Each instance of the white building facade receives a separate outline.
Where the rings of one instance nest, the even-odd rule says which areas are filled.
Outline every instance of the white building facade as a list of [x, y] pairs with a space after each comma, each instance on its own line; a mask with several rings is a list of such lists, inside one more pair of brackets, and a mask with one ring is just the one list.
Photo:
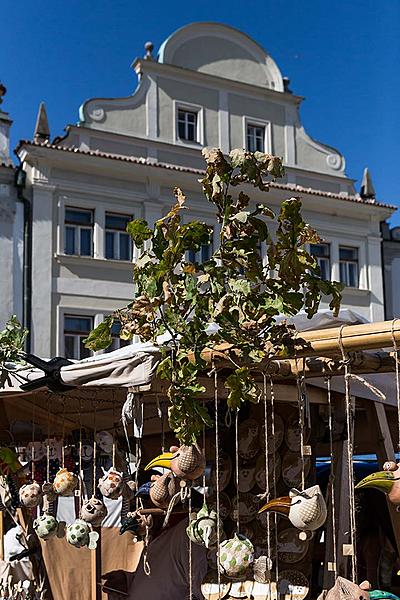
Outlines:
[[32, 203], [32, 352], [42, 356], [66, 355], [77, 358], [85, 356], [82, 340], [90, 329], [116, 308], [132, 299], [132, 250], [125, 231], [126, 222], [133, 217], [143, 217], [151, 224], [164, 214], [173, 201], [172, 188], [181, 186], [188, 198], [187, 218], [202, 219], [215, 227], [215, 242], [217, 235], [212, 208], [202, 195], [198, 180], [205, 166], [200, 152], [203, 146], [217, 146], [227, 153], [235, 147], [266, 151], [283, 157], [286, 171], [285, 179], [272, 185], [268, 195], [255, 190], [252, 196], [255, 202], [264, 201], [277, 211], [283, 199], [294, 195], [302, 197], [304, 218], [320, 232], [324, 243], [312, 248], [326, 277], [345, 282], [343, 305], [374, 321], [384, 319], [380, 223], [390, 217], [394, 208], [374, 201], [365, 201], [355, 193], [353, 181], [346, 176], [344, 158], [338, 151], [309, 137], [300, 121], [299, 110], [302, 98], [291, 93], [275, 62], [257, 43], [241, 32], [221, 24], [199, 23], [184, 27], [173, 34], [161, 45], [158, 60], [152, 57], [150, 44], [144, 59], [136, 59], [132, 65], [140, 83], [133, 94], [123, 98], [94, 98], [81, 105], [79, 124], [68, 126], [66, 137], [53, 140], [20, 141], [16, 151], [26, 174], [25, 194]]

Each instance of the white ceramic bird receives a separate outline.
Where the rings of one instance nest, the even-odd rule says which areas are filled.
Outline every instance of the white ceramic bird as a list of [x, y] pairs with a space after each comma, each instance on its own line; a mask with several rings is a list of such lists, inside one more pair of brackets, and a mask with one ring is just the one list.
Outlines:
[[319, 486], [315, 485], [303, 491], [299, 491], [295, 489], [291, 489], [288, 496], [278, 498], [271, 500], [260, 509], [259, 513], [266, 511], [278, 512], [288, 517], [293, 526], [302, 531], [314, 531], [323, 525], [326, 519], [327, 513], [327, 507]]

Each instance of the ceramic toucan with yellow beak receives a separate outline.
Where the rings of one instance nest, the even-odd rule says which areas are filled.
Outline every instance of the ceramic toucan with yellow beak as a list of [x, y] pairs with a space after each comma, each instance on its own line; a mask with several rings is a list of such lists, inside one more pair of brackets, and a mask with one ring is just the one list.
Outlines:
[[388, 461], [384, 463], [382, 471], [376, 472], [369, 475], [360, 481], [354, 488], [358, 490], [371, 488], [379, 490], [387, 494], [389, 501], [395, 505], [400, 505], [400, 463], [397, 464], [393, 461]]
[[323, 525], [326, 519], [327, 513], [327, 507], [319, 486], [315, 485], [303, 491], [299, 491], [295, 489], [290, 490], [289, 496], [280, 497], [271, 500], [260, 509], [259, 513], [267, 511], [276, 512], [285, 516], [289, 519], [293, 526], [303, 531], [314, 531]]
[[156, 457], [146, 465], [145, 470], [152, 469], [156, 467], [162, 467], [170, 469], [178, 478], [186, 480], [194, 480], [201, 476], [204, 472], [205, 466], [205, 459], [203, 453], [197, 445], [187, 446], [183, 445], [179, 447], [175, 446], [171, 446], [169, 452], [165, 452]]

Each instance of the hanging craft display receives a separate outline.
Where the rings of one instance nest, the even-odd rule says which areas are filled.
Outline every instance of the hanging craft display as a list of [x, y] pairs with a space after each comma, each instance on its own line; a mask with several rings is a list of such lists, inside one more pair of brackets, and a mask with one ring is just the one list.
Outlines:
[[233, 599], [236, 600], [244, 600], [248, 598], [247, 593], [247, 591], [245, 585], [245, 581], [233, 581], [229, 593], [227, 596], [227, 600]]
[[111, 468], [98, 480], [98, 488], [103, 496], [110, 499], [115, 500], [122, 496], [129, 496], [132, 492], [128, 482], [124, 481], [123, 473], [119, 472], [112, 468]]
[[[268, 455], [268, 464], [269, 480], [270, 488], [274, 480], [276, 484], [280, 478], [281, 468], [281, 459], [279, 453], [274, 455]], [[255, 473], [255, 480], [258, 486], [261, 490], [265, 490], [267, 486], [266, 483], [266, 475], [265, 454], [260, 454], [257, 459]]]
[[241, 579], [253, 562], [254, 558], [254, 547], [250, 540], [243, 536], [237, 533], [235, 533], [233, 537], [220, 543], [220, 546], [218, 558], [218, 566], [220, 573], [231, 579]]
[[[227, 493], [221, 492], [219, 495], [219, 513], [222, 520], [228, 518], [232, 510], [232, 505], [231, 500]], [[216, 496], [211, 496], [208, 500], [208, 504], [210, 508], [216, 510]]]
[[250, 522], [256, 517], [258, 509], [258, 505], [259, 501], [256, 495], [248, 493], [237, 495], [232, 499], [232, 507], [230, 516], [232, 520], [236, 520], [238, 511], [240, 515], [240, 522], [245, 524]]
[[153, 526], [153, 519], [152, 515], [144, 515], [140, 513], [140, 511], [128, 512], [126, 516], [122, 522], [120, 528], [120, 533], [121, 535], [127, 531], [133, 534], [135, 541], [140, 541], [144, 539], [148, 530]]
[[170, 472], [159, 476], [155, 475], [152, 476], [152, 483], [150, 487], [150, 499], [156, 507], [166, 509], [172, 500], [180, 490], [179, 480]]
[[[221, 492], [228, 486], [231, 479], [233, 469], [231, 456], [224, 452], [220, 452], [218, 461], [219, 465], [219, 491]], [[214, 490], [216, 486], [216, 469], [214, 468], [211, 474], [211, 485]]]
[[325, 597], [325, 600], [369, 600], [370, 596], [368, 591], [370, 587], [369, 582], [365, 581], [359, 585], [343, 577], [338, 576], [333, 587], [328, 591]]
[[230, 581], [218, 582], [218, 575], [216, 571], [210, 571], [206, 576], [201, 586], [201, 592], [205, 600], [221, 600], [226, 598], [230, 591], [232, 584]]
[[264, 583], [253, 580], [246, 580], [245, 586], [247, 593], [247, 598], [254, 600], [274, 600], [277, 598], [276, 589], [276, 585], [275, 581], [269, 581]]
[[294, 416], [289, 422], [286, 428], [285, 433], [285, 442], [288, 448], [292, 451], [297, 453], [300, 452], [301, 446], [301, 439], [303, 435], [303, 443], [305, 444], [308, 442], [311, 432], [309, 428], [304, 428], [302, 433], [298, 415]]
[[299, 537], [297, 529], [290, 527], [279, 531], [278, 536], [278, 554], [279, 558], [282, 562], [292, 564], [300, 562], [305, 558], [309, 549], [309, 540], [305, 539], [304, 540]]
[[107, 431], [100, 431], [96, 433], [96, 441], [99, 448], [106, 454], [111, 455], [113, 451], [113, 447], [114, 441], [113, 435]]
[[108, 511], [106, 507], [102, 501], [94, 496], [92, 497], [84, 502], [83, 503], [80, 512], [80, 519], [81, 519], [95, 527], [99, 527], [107, 515]]
[[145, 470], [149, 470], [155, 467], [162, 467], [170, 469], [180, 479], [193, 481], [203, 475], [205, 467], [205, 459], [203, 453], [197, 444], [189, 446], [183, 445], [179, 447], [175, 446], [171, 446], [169, 452], [165, 452], [154, 458], [151, 462], [146, 465]]
[[[285, 484], [289, 487], [295, 487], [301, 485], [302, 479], [303, 462], [301, 457], [298, 453], [292, 452], [286, 452], [282, 461], [282, 478]], [[311, 460], [309, 456], [304, 456], [304, 477], [307, 478], [311, 467]]]
[[279, 497], [271, 500], [261, 507], [260, 512], [269, 511], [278, 513], [288, 517], [293, 526], [302, 531], [314, 531], [323, 525], [326, 519], [327, 514], [327, 510], [325, 501], [319, 486], [315, 485], [303, 491], [299, 491], [295, 489], [290, 490], [289, 496]]
[[78, 477], [74, 473], [63, 467], [58, 471], [52, 484], [44, 484], [43, 489], [44, 493], [51, 495], [51, 491], [60, 496], [67, 497], [73, 496], [75, 491], [78, 487], [79, 483]]
[[360, 481], [355, 487], [356, 490], [372, 488], [379, 490], [387, 494], [387, 496], [390, 502], [395, 505], [400, 505], [400, 463], [397, 464], [393, 461], [388, 461], [384, 463], [382, 471], [376, 472], [369, 475]]
[[[203, 506], [198, 512], [190, 516], [190, 522], [186, 530], [190, 540], [195, 543], [203, 546], [209, 549], [215, 547], [217, 543], [217, 513], [213, 510], [208, 508], [206, 501], [204, 500]], [[220, 523], [220, 539], [223, 539], [224, 532], [221, 521]]]
[[41, 486], [35, 481], [33, 482], [22, 486], [19, 491], [19, 498], [22, 505], [28, 508], [33, 508], [38, 506], [41, 504], [43, 497]]
[[259, 438], [260, 428], [259, 423], [254, 419], [248, 419], [239, 424], [239, 437], [238, 452], [240, 457], [246, 460], [250, 460], [256, 457], [260, 450]]
[[272, 561], [266, 556], [263, 555], [254, 560], [253, 567], [253, 572], [254, 580], [259, 583], [267, 583], [271, 578], [271, 573]]
[[255, 485], [256, 481], [255, 479], [256, 465], [254, 464], [239, 464], [239, 471], [238, 488], [239, 492], [243, 493], [250, 492]]
[[99, 538], [99, 534], [91, 529], [90, 525], [81, 519], [76, 519], [73, 523], [67, 526], [66, 532], [66, 536], [67, 542], [77, 548], [86, 547], [92, 550], [97, 547], [97, 541]]
[[[274, 415], [274, 435], [272, 435], [272, 420], [268, 418], [267, 429], [267, 442], [268, 454], [272, 454], [273, 452], [277, 452], [281, 446], [285, 435], [285, 429], [284, 422], [282, 418], [279, 414], [275, 412]], [[265, 446], [265, 426], [264, 423], [261, 428], [260, 426], [259, 443], [262, 448], [266, 447]]]
[[59, 522], [54, 516], [47, 514], [42, 514], [34, 520], [33, 524], [33, 528], [39, 538], [46, 541], [53, 537], [63, 538], [65, 534], [65, 522], [61, 521]]

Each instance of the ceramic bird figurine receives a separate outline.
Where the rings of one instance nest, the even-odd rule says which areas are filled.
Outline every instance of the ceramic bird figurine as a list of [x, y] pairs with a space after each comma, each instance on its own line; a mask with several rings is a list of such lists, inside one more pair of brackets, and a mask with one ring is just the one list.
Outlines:
[[204, 455], [200, 448], [196, 445], [188, 446], [183, 445], [179, 447], [175, 446], [171, 446], [169, 452], [165, 452], [153, 459], [144, 469], [147, 470], [157, 467], [164, 467], [169, 469], [180, 479], [193, 481], [203, 475], [205, 467], [205, 460]]
[[325, 597], [325, 600], [370, 600], [369, 592], [370, 586], [369, 582], [365, 581], [358, 585], [340, 576], [338, 576], [333, 587], [328, 591]]
[[179, 480], [170, 472], [160, 476], [154, 475], [152, 477], [152, 483], [150, 489], [150, 499], [156, 507], [166, 509], [169, 505], [171, 500], [178, 492], [180, 488]]
[[327, 513], [326, 503], [322, 494], [319, 486], [315, 485], [303, 491], [299, 491], [295, 489], [290, 490], [289, 496], [281, 497], [271, 500], [260, 509], [259, 513], [266, 511], [278, 512], [288, 517], [293, 526], [302, 531], [314, 531], [323, 525], [326, 519]]
[[360, 481], [354, 488], [358, 490], [372, 488], [379, 490], [386, 493], [390, 502], [395, 505], [400, 505], [400, 463], [397, 464], [393, 461], [388, 461], [384, 463], [382, 471], [376, 472], [369, 475]]

